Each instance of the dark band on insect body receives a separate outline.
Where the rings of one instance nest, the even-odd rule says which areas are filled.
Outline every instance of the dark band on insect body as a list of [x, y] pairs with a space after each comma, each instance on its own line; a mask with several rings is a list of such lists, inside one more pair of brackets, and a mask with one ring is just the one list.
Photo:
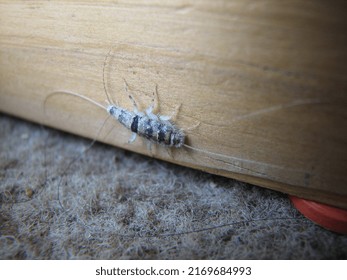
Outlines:
[[138, 123], [139, 117], [137, 114], [133, 119], [131, 126], [131, 131], [137, 133], [138, 131]]
[[159, 143], [163, 143], [165, 140], [165, 129], [164, 131], [163, 126], [161, 123], [158, 128], [159, 133], [158, 134], [158, 141]]
[[151, 118], [150, 120], [149, 118], [145, 126], [144, 136], [149, 139], [152, 139], [153, 135], [153, 126]]

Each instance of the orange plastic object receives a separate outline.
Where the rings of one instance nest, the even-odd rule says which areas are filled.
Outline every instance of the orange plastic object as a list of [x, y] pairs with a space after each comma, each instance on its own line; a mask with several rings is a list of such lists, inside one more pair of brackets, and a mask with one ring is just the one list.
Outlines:
[[316, 202], [300, 198], [293, 196], [288, 196], [296, 208], [306, 217], [311, 220], [315, 223], [329, 230], [342, 234], [347, 234], [347, 210], [342, 209], [323, 204]]

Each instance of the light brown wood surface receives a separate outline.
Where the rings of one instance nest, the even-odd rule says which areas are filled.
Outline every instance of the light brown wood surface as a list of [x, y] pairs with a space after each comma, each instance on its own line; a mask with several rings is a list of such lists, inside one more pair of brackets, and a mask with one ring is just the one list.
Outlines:
[[[187, 132], [187, 145], [218, 154], [213, 155], [184, 148], [173, 151], [172, 158], [162, 146], [151, 151], [155, 157], [273, 189], [342, 207], [347, 209], [347, 138], [346, 134], [347, 44], [346, 1], [220, 1], [181, 1], [2, 1], [0, 8], [0, 111], [94, 139], [107, 116], [105, 111], [82, 100], [68, 95], [58, 94], [47, 98], [53, 91], [73, 91], [107, 105], [103, 82], [103, 67], [105, 56], [109, 53], [105, 69], [105, 85], [112, 98], [124, 108], [132, 110], [133, 106], [124, 89], [124, 79], [142, 111], [150, 105], [154, 89], [158, 86], [158, 110], [163, 115], [171, 115], [178, 105], [182, 104], [175, 123]], [[144, 154], [150, 154], [145, 142], [138, 138], [132, 145], [127, 143], [131, 133], [115, 121], [108, 120], [98, 137], [100, 141]]]

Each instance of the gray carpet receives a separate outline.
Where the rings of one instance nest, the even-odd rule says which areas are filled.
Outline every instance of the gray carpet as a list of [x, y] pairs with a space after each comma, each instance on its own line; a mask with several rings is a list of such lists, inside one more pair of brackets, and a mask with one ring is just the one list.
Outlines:
[[98, 143], [71, 165], [72, 160], [89, 145], [91, 141], [4, 115], [0, 115], [0, 254], [0, 259], [347, 259], [347, 237], [327, 231], [304, 218], [294, 209], [286, 195], [247, 184], [167, 163]]

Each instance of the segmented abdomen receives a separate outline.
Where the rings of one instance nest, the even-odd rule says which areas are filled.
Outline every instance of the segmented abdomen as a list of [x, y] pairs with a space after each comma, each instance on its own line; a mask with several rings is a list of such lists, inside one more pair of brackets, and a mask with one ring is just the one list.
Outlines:
[[138, 114], [116, 107], [118, 106], [113, 106], [108, 109], [108, 112], [112, 115], [122, 124], [133, 132], [155, 143], [164, 145], [170, 147], [181, 147], [184, 143], [185, 137], [184, 132], [174, 126], [171, 122], [158, 119], [153, 119], [146, 115]]
[[156, 143], [168, 146], [173, 146], [178, 147], [182, 145], [184, 140], [183, 137], [183, 133], [170, 123], [171, 122], [152, 119], [147, 116], [136, 116], [133, 120], [132, 127], [131, 125], [131, 130], [139, 135], [144, 137]]

